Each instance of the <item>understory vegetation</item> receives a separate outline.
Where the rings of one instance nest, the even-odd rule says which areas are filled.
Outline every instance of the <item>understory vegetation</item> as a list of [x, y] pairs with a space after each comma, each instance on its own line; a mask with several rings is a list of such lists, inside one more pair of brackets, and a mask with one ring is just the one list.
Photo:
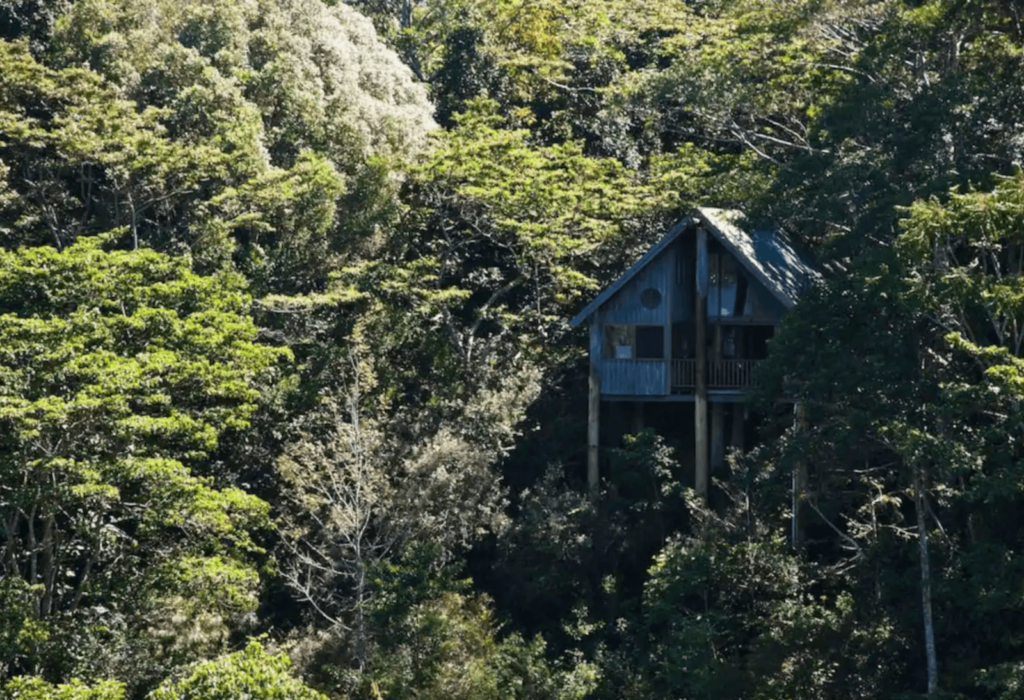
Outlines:
[[[48, 0], [0, 0], [0, 698], [15, 700], [401, 699], [438, 700], [830, 700], [930, 698], [1008, 700], [1024, 694], [1024, 9], [1010, 0]], [[642, 430], [612, 452], [596, 503], [586, 496], [587, 338], [567, 321], [696, 205], [744, 210], [751, 227], [779, 226], [815, 260], [824, 277], [783, 320], [748, 402], [759, 419], [757, 444], [714, 474], [710, 506], [695, 497], [671, 435]], [[790, 542], [793, 472], [800, 464], [810, 476], [796, 499], [807, 526], [802, 548]]]

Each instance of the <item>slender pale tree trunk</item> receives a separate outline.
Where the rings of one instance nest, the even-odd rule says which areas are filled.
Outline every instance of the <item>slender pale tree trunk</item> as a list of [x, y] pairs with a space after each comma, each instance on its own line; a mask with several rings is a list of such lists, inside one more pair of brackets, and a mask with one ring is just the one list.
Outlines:
[[356, 603], [355, 612], [356, 616], [355, 625], [355, 653], [359, 666], [360, 671], [364, 671], [368, 660], [368, 654], [369, 648], [366, 615], [366, 606], [368, 602], [367, 590], [366, 571], [364, 563], [360, 561], [358, 567]]
[[919, 552], [921, 576], [921, 590], [927, 672], [928, 695], [932, 696], [938, 691], [938, 677], [932, 606], [931, 584], [925, 494], [925, 480], [922, 466], [918, 465], [915, 471], [915, 502], [919, 539]]

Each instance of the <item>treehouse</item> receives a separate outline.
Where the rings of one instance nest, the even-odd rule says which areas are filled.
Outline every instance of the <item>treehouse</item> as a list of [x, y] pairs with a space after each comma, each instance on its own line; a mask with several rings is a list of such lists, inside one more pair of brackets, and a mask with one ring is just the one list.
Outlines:
[[730, 410], [734, 446], [742, 440], [742, 393], [750, 383], [756, 364], [767, 356], [767, 344], [785, 311], [795, 304], [799, 296], [819, 276], [778, 231], [757, 231], [749, 235], [739, 227], [743, 215], [738, 212], [701, 207], [676, 225], [638, 261], [571, 320], [572, 327], [588, 322], [590, 330], [590, 386], [588, 476], [592, 490], [597, 488], [600, 411], [602, 401], [634, 401], [641, 417], [644, 402], [692, 402], [695, 432], [695, 483], [697, 491], [706, 495], [709, 465], [724, 461], [726, 410]]

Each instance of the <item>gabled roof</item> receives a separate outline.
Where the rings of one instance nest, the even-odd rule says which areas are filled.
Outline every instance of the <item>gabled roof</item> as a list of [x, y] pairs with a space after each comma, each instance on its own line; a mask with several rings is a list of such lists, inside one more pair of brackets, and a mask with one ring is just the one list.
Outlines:
[[781, 233], [769, 231], [756, 231], [752, 237], [735, 225], [744, 218], [739, 211], [701, 207], [675, 225], [639, 260], [614, 282], [604, 290], [569, 322], [572, 327], [578, 326], [622, 288], [685, 231], [700, 223], [735, 256], [738, 261], [786, 308], [792, 308], [801, 293], [821, 276], [809, 263], [800, 257]]

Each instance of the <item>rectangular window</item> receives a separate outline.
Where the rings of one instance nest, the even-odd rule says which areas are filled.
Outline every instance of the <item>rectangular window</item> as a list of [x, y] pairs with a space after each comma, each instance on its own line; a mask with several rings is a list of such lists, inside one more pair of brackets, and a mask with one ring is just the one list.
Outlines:
[[664, 326], [638, 326], [636, 329], [636, 345], [637, 351], [635, 356], [639, 359], [664, 359]]
[[604, 331], [604, 357], [611, 359], [664, 359], [664, 326], [606, 325]]
[[718, 313], [719, 317], [733, 317], [735, 308], [738, 285], [738, 273], [735, 258], [731, 255], [726, 253], [720, 258], [719, 267], [719, 298], [720, 302]]
[[723, 287], [730, 286], [734, 286], [737, 284], [738, 272], [735, 258], [730, 254], [723, 254], [720, 260], [719, 269], [721, 276], [721, 283]]
[[737, 357], [737, 329], [734, 327], [727, 327], [722, 329], [722, 353], [724, 358], [732, 359]]
[[635, 355], [635, 349], [636, 339], [634, 326], [616, 325], [608, 325], [604, 327], [605, 337], [604, 357], [614, 359], [633, 359]]
[[695, 335], [695, 329], [692, 323], [677, 322], [672, 324], [672, 357], [676, 359], [688, 359], [694, 357]]
[[709, 318], [733, 317], [735, 309], [738, 283], [738, 272], [735, 259], [728, 253], [709, 255], [709, 277], [708, 314]]

